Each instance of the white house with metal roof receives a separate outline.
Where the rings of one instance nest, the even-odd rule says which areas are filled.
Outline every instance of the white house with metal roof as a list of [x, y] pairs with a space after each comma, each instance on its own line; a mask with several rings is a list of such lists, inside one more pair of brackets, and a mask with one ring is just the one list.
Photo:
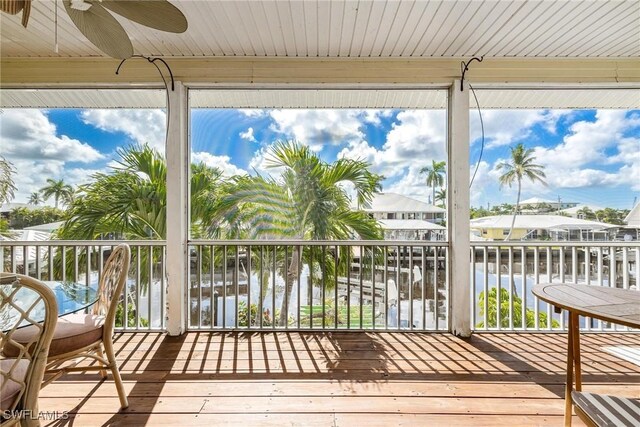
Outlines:
[[[516, 215], [512, 240], [546, 239], [570, 241], [582, 241], [609, 240], [609, 231], [617, 226], [610, 224], [594, 221], [590, 221], [558, 215]], [[512, 215], [500, 215], [479, 218], [471, 220], [470, 224], [471, 230], [477, 230], [482, 237], [493, 240], [503, 240], [508, 235], [513, 219]]]
[[446, 210], [404, 195], [393, 193], [376, 193], [370, 204], [363, 209], [370, 214], [373, 218], [378, 220], [385, 232], [385, 239], [398, 240], [444, 240], [446, 233], [446, 228], [436, 223], [444, 220]]
[[579, 203], [575, 202], [564, 202], [561, 200], [551, 200], [534, 197], [520, 202], [520, 206], [521, 210], [538, 210], [542, 206], [548, 205], [549, 208], [553, 210], [558, 210], [572, 208], [578, 206]]

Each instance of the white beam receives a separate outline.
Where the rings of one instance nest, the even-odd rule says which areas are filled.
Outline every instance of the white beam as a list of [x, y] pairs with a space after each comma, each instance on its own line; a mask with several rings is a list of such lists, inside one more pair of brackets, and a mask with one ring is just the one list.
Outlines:
[[469, 101], [468, 84], [461, 90], [461, 81], [456, 79], [449, 93], [448, 124], [448, 158], [449, 162], [448, 173], [448, 216], [447, 223], [450, 243], [449, 284], [449, 298], [450, 330], [455, 336], [469, 337], [471, 333], [470, 305], [471, 301], [470, 290], [470, 206], [469, 189], [470, 169], [469, 160]]
[[175, 91], [169, 91], [168, 102], [168, 134], [166, 146], [167, 178], [167, 230], [166, 234], [167, 254], [166, 266], [168, 289], [168, 307], [167, 330], [170, 335], [180, 335], [186, 331], [186, 297], [188, 278], [188, 268], [187, 261], [189, 217], [188, 212], [188, 166], [189, 162], [188, 141], [188, 114], [187, 91], [182, 82], [175, 81]]

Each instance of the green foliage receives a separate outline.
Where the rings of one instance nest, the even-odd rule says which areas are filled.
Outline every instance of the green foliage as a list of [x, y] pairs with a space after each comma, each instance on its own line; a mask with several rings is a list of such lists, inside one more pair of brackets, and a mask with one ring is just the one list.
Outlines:
[[420, 174], [427, 174], [426, 184], [432, 188], [432, 196], [431, 203], [435, 205], [437, 198], [436, 191], [436, 187], [444, 187], [444, 176], [446, 172], [446, 161], [438, 161], [432, 160], [432, 166], [426, 166], [420, 169]]
[[[141, 240], [166, 238], [166, 161], [158, 152], [147, 145], [133, 146], [118, 150], [119, 160], [109, 173], [96, 173], [91, 183], [83, 186], [69, 207], [69, 219], [60, 230], [59, 237], [63, 239], [96, 239], [104, 235]], [[191, 192], [191, 219], [195, 237], [215, 237], [204, 233], [206, 229], [201, 224], [212, 224], [212, 208], [218, 192], [221, 171], [201, 164], [193, 164], [192, 169]]]
[[[354, 305], [349, 307], [345, 304], [339, 304], [337, 312], [338, 318], [337, 326], [335, 323], [335, 317], [336, 313], [334, 301], [326, 300], [324, 308], [324, 320], [326, 325], [338, 327], [360, 328], [360, 305]], [[307, 306], [300, 306], [300, 323], [304, 326], [310, 326], [313, 318], [313, 325], [321, 325], [323, 316], [323, 306], [319, 305]], [[374, 323], [373, 314], [373, 307], [370, 305], [362, 305], [362, 328], [372, 328]]]
[[[131, 306], [128, 307], [127, 320], [127, 326], [132, 328], [137, 327], [136, 322], [136, 309]], [[116, 327], [123, 327], [124, 305], [121, 303], [119, 303], [116, 310], [115, 321]], [[149, 325], [149, 320], [144, 318], [140, 317], [139, 321], [140, 323], [139, 327], [147, 328]]]
[[57, 209], [60, 201], [61, 201], [65, 204], [69, 204], [73, 201], [74, 195], [74, 191], [72, 187], [64, 182], [65, 181], [61, 179], [56, 181], [56, 180], [50, 178], [46, 180], [47, 185], [40, 189], [40, 191], [44, 200], [48, 200], [49, 198], [53, 197], [55, 202], [55, 206]]
[[[510, 324], [509, 313], [510, 293], [506, 288], [500, 288], [500, 328], [508, 328]], [[497, 306], [498, 308], [497, 288], [494, 287], [489, 290], [488, 297], [488, 314], [487, 312], [488, 327], [493, 328], [497, 327]], [[523, 326], [522, 311], [522, 298], [517, 296], [514, 291], [513, 298], [513, 327], [518, 328]], [[535, 313], [532, 309], [526, 308], [525, 312], [526, 320], [526, 327], [531, 328], [535, 327]], [[480, 309], [480, 316], [484, 317], [484, 310], [485, 292], [479, 294], [478, 302]], [[543, 327], [547, 325], [548, 318], [546, 313], [539, 312], [538, 317], [539, 325]], [[552, 328], [558, 328], [559, 324], [556, 320], [552, 319]], [[485, 326], [483, 320], [476, 325], [484, 329]]]
[[14, 183], [13, 176], [15, 174], [16, 170], [13, 164], [5, 159], [3, 156], [0, 156], [0, 205], [13, 199], [14, 193], [17, 188]]
[[621, 225], [625, 224], [624, 218], [629, 214], [629, 210], [623, 210], [608, 208], [604, 208], [606, 209], [599, 210], [595, 212], [595, 216], [598, 221], [610, 224]]
[[19, 208], [16, 208], [11, 211], [9, 217], [9, 226], [13, 229], [21, 229], [32, 226], [50, 223], [63, 220], [65, 217], [65, 213], [63, 210], [51, 207], [44, 207], [36, 209], [30, 209], [23, 207]]
[[[238, 303], [238, 327], [247, 327], [249, 323], [247, 318], [248, 312], [247, 306], [246, 302], [242, 301]], [[256, 304], [251, 304], [250, 315], [251, 326], [259, 326], [258, 308]], [[273, 317], [269, 311], [270, 310], [264, 310], [262, 314], [262, 326], [273, 326]], [[276, 309], [275, 317], [278, 318], [280, 317], [280, 310]], [[289, 318], [289, 324], [293, 324], [293, 319]]]
[[507, 161], [500, 162], [495, 169], [503, 172], [499, 179], [501, 187], [507, 184], [510, 188], [514, 183], [517, 183], [517, 196], [515, 208], [513, 210], [513, 217], [511, 226], [508, 234], [505, 240], [509, 240], [512, 234], [519, 207], [521, 192], [522, 180], [525, 178], [532, 182], [538, 181], [546, 186], [545, 180], [546, 176], [543, 170], [543, 166], [533, 163], [536, 157], [533, 155], [534, 149], [525, 149], [523, 144], [519, 143], [515, 147], [511, 147], [511, 158]]

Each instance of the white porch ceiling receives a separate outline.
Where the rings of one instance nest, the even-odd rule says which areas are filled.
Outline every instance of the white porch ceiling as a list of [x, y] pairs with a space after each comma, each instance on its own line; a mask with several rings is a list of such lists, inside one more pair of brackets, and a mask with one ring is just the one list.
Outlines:
[[[446, 90], [351, 90], [347, 89], [333, 90], [284, 89], [262, 90], [243, 90], [217, 89], [213, 90], [194, 90], [190, 92], [190, 105], [194, 108], [397, 108], [420, 109], [444, 109], [447, 103]], [[587, 88], [583, 89], [484, 89], [476, 91], [480, 105], [485, 109], [495, 109], [518, 108], [522, 109], [543, 108], [565, 109], [569, 108], [640, 109], [640, 89], [609, 89]], [[0, 108], [165, 108], [165, 96], [164, 90], [71, 89], [5, 89], [0, 92]], [[472, 98], [471, 106], [476, 106]]]
[[[219, 56], [252, 57], [387, 57], [412, 58], [485, 56], [490, 57], [543, 58], [627, 58], [640, 56], [640, 0], [587, 0], [581, 1], [515, 0], [459, 1], [413, 0], [239, 0], [233, 1], [171, 0], [185, 14], [190, 27], [185, 34], [164, 33], [119, 18], [132, 40], [136, 53], [152, 56], [177, 57], [210, 57]], [[58, 0], [58, 27], [59, 53], [54, 53], [55, 33], [55, 0], [34, 0], [28, 28], [20, 26], [20, 16], [0, 15], [1, 57], [80, 57], [105, 56], [84, 38], [72, 23]]]

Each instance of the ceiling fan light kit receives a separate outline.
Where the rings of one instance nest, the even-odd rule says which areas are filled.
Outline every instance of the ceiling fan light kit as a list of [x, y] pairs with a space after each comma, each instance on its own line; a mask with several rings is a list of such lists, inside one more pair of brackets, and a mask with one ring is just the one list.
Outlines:
[[[132, 21], [150, 28], [173, 33], [182, 33], [187, 30], [188, 24], [185, 15], [167, 0], [62, 0], [65, 9], [74, 24], [89, 41], [104, 53], [114, 58], [123, 59], [130, 58], [133, 54], [133, 46], [124, 28], [111, 13], [114, 13]], [[13, 15], [23, 11], [22, 23], [26, 28], [32, 0], [0, 0], [0, 10]]]

